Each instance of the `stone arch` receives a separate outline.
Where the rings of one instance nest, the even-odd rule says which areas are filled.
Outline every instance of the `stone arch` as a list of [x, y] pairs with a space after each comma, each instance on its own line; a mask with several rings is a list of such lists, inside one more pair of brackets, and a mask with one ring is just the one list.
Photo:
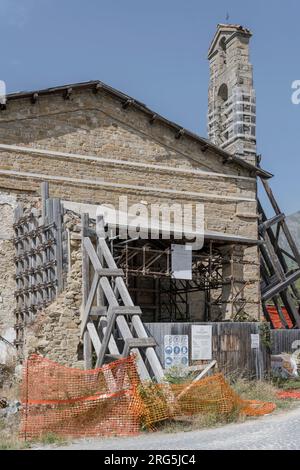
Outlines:
[[219, 43], [219, 45], [221, 49], [225, 54], [226, 52], [227, 47], [226, 44], [226, 39], [224, 35], [220, 40]]
[[228, 100], [228, 87], [224, 82], [220, 87], [218, 91], [218, 97], [223, 103]]

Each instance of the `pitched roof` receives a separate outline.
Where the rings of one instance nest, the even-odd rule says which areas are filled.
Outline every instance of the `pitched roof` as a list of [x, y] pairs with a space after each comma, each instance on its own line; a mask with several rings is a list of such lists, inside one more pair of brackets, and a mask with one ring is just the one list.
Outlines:
[[188, 130], [153, 111], [141, 102], [113, 88], [98, 80], [86, 82], [71, 84], [39, 90], [31, 91], [24, 91], [13, 93], [7, 95], [6, 105], [15, 100], [27, 98], [33, 103], [39, 96], [62, 94], [69, 94], [76, 90], [94, 90], [95, 92], [102, 91], [108, 94], [122, 102], [124, 107], [131, 106], [149, 116], [151, 120], [161, 122], [174, 129], [177, 137], [185, 136], [190, 138], [199, 143], [204, 150], [210, 150], [224, 159], [228, 163], [234, 163], [264, 178], [270, 178], [274, 176], [266, 171], [249, 163], [238, 157], [229, 153], [215, 145], [208, 140]]
[[217, 30], [214, 36], [210, 45], [208, 53], [208, 58], [214, 52], [214, 48], [219, 38], [222, 34], [224, 34], [229, 38], [226, 40], [230, 40], [234, 35], [238, 34], [242, 34], [243, 36], [250, 37], [252, 36], [252, 32], [248, 29], [240, 25], [236, 24], [223, 24], [221, 23], [217, 25]]

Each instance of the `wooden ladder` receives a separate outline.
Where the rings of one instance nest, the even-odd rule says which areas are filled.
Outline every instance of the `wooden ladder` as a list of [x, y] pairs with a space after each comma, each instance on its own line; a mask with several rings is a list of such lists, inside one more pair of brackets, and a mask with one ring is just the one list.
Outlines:
[[[85, 368], [100, 367], [107, 362], [128, 356], [131, 351], [136, 354], [138, 372], [142, 380], [149, 380], [154, 379], [159, 382], [164, 381], [164, 373], [155, 349], [156, 343], [154, 339], [149, 337], [141, 319], [142, 312], [140, 308], [134, 305], [124, 280], [124, 272], [118, 268], [105, 239], [103, 218], [98, 217], [96, 223], [96, 230], [89, 228], [89, 214], [82, 214], [82, 250], [83, 260], [82, 267], [83, 301], [81, 324], [81, 337], [83, 341]], [[114, 333], [117, 327], [123, 343], [122, 351], [115, 338]], [[92, 272], [92, 281], [90, 284], [90, 276]], [[93, 362], [93, 352], [96, 357]]]

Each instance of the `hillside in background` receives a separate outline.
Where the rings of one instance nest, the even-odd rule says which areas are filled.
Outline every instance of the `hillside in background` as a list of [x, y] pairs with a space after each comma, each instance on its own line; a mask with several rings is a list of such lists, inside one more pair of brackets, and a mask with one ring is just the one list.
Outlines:
[[[294, 240], [300, 252], [300, 211], [286, 217], [286, 220]], [[285, 238], [281, 236], [281, 241], [280, 245], [287, 251], [289, 252], [291, 251], [289, 248]], [[292, 261], [290, 260], [289, 259], [288, 263], [291, 267]]]

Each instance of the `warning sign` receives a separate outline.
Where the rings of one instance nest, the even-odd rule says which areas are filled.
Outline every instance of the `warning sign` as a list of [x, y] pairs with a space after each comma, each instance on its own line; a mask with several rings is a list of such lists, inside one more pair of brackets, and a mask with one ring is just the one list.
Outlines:
[[165, 335], [164, 340], [164, 360], [165, 370], [172, 367], [177, 366], [187, 367], [189, 364], [189, 360], [188, 335]]

